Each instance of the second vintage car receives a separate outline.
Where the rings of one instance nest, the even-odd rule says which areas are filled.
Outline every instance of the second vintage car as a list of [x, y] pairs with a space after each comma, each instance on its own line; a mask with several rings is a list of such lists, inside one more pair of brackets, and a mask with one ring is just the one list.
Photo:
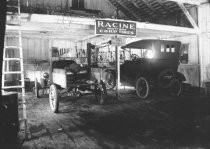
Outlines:
[[[120, 67], [120, 80], [122, 85], [133, 86], [135, 87], [138, 97], [142, 99], [146, 99], [150, 95], [151, 89], [155, 87], [166, 90], [173, 96], [179, 96], [182, 91], [182, 82], [186, 80], [183, 74], [177, 71], [179, 63], [179, 54], [180, 50], [181, 42], [177, 41], [161, 40], [142, 40], [133, 42], [121, 47], [123, 50], [123, 57], [125, 57], [125, 61]], [[106, 70], [107, 74], [106, 75], [105, 81], [107, 89], [114, 88], [116, 85], [116, 75], [115, 68], [111, 68]]]

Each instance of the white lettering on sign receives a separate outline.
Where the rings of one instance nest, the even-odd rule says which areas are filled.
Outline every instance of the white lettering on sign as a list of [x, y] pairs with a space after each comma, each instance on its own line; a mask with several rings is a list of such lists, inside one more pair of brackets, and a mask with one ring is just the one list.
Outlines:
[[96, 34], [111, 34], [128, 35], [135, 36], [136, 34], [136, 23], [132, 22], [113, 21], [111, 20], [96, 20]]

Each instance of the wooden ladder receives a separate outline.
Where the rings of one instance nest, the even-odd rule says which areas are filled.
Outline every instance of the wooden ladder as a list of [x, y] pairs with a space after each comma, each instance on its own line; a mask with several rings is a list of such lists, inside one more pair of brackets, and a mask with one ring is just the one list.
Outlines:
[[[11, 90], [20, 89], [22, 90], [22, 96], [21, 94], [22, 99], [23, 117], [21, 120], [24, 124], [24, 132], [25, 138], [28, 138], [27, 127], [26, 103], [25, 96], [25, 85], [24, 76], [23, 55], [22, 42], [21, 25], [21, 21], [20, 4], [20, 0], [8, 0], [7, 3], [7, 20], [6, 25], [12, 25], [14, 27], [18, 28], [9, 35], [8, 36], [6, 31], [5, 36], [5, 41], [3, 55], [2, 77], [2, 90], [11, 91]], [[6, 42], [8, 41], [6, 40], [11, 39], [11, 37], [13, 38], [16, 44], [14, 45], [8, 45], [13, 43]], [[15, 79], [15, 80], [12, 79], [16, 78]]]

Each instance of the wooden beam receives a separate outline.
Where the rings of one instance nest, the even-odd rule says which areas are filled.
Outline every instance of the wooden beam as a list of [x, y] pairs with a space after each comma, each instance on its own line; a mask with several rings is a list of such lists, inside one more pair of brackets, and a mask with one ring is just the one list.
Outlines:
[[[131, 0], [133, 1], [129, 1], [140, 11], [142, 12], [140, 12], [143, 19], [147, 21], [150, 20], [151, 17], [147, 16], [150, 14], [146, 14], [143, 10], [142, 11], [138, 4], [135, 0]], [[138, 1], [139, 0], [137, 0], [137, 1]], [[152, 18], [153, 18], [153, 17], [152, 16]]]
[[116, 4], [117, 2], [118, 4], [119, 5], [125, 9], [136, 18], [136, 20], [142, 21], [141, 20], [141, 18], [134, 12], [132, 11], [134, 10], [130, 10], [127, 6], [124, 5], [122, 1], [118, 0], [116, 0]]
[[162, 2], [162, 0], [156, 0], [157, 3], [168, 13], [168, 12], [170, 13], [174, 12], [172, 10], [165, 6]]
[[129, 19], [133, 19], [138, 20], [138, 18], [137, 18], [131, 14], [128, 10], [123, 7], [115, 0], [107, 0], [107, 2], [108, 2], [117, 9], [118, 9], [123, 13], [124, 13], [125, 16]]
[[[194, 30], [196, 29], [186, 27], [182, 27], [167, 25], [163, 25], [148, 23], [139, 22], [138, 24], [137, 22], [137, 29], [145, 30], [161, 32], [159, 33], [162, 34], [170, 32], [174, 34], [175, 36], [177, 32], [178, 33], [183, 33], [183, 35], [190, 34], [188, 35], [198, 34], [201, 32], [198, 30]], [[152, 32], [151, 33], [152, 35]]]
[[[199, 31], [192, 28], [185, 27], [181, 27], [169, 25], [164, 25], [149, 23], [142, 22], [128, 21], [129, 22], [135, 22], [138, 30], [144, 31], [147, 33], [153, 34], [153, 31], [159, 32], [159, 34], [166, 34], [171, 33], [175, 35], [173, 36], [180, 35], [186, 36], [188, 33], [188, 35], [197, 34], [199, 33]], [[31, 26], [29, 29], [30, 23], [30, 21], [38, 23], [42, 23], [45, 22], [47, 26], [47, 23], [51, 24], [56, 23], [57, 25], [58, 20], [62, 18], [63, 16], [48, 15], [36, 14], [32, 14], [30, 19], [26, 22], [24, 22], [24, 24], [28, 24], [26, 29], [24, 29], [24, 26], [21, 26], [21, 29], [25, 32], [46, 31], [47, 30], [33, 30], [38, 26]], [[82, 30], [76, 34], [72, 34], [73, 32], [70, 34], [73, 36], [80, 36], [80, 32], [81, 34], [81, 36], [86, 37], [83, 35], [87, 35], [85, 36], [92, 35], [94, 36], [94, 34], [95, 18], [88, 18], [70, 17], [70, 16], [66, 18], [69, 20], [71, 20], [71, 24], [77, 24], [90, 26], [92, 27], [88, 30], [89, 29]], [[7, 32], [12, 31], [16, 32], [18, 28], [19, 27], [15, 26], [6, 25], [6, 30]], [[126, 20], [118, 19], [112, 19], [108, 18], [110, 19], [103, 19], [105, 20], [122, 21], [126, 22]], [[52, 30], [50, 31], [56, 32], [56, 30]], [[68, 34], [68, 32], [64, 32], [64, 34]]]
[[97, 38], [103, 35], [98, 35], [92, 34], [94, 35], [89, 35], [82, 38], [76, 41], [78, 41], [78, 42], [87, 40], [87, 41], [94, 38]]
[[136, 20], [141, 20], [141, 18], [132, 10], [131, 10], [126, 6], [125, 6], [121, 0], [116, 1], [130, 13], [138, 19]]
[[200, 5], [201, 4], [200, 0], [166, 0], [168, 1], [177, 2], [178, 3], [182, 3], [183, 5], [183, 3], [187, 4], [196, 5]]
[[157, 17], [157, 16], [162, 17], [162, 14], [161, 14], [154, 8], [153, 7], [148, 1], [149, 0], [142, 0], [143, 3], [151, 10], [153, 15]]
[[182, 10], [189, 21], [193, 27], [193, 28], [198, 30], [199, 29], [198, 26], [194, 20], [191, 16], [188, 11], [185, 7], [183, 3], [177, 2], [179, 3], [177, 3]]

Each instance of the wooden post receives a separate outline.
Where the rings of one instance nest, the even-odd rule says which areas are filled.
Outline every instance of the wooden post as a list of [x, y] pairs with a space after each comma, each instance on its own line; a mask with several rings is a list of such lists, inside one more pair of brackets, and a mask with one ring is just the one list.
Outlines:
[[[120, 92], [119, 94], [120, 79], [120, 64], [119, 53], [118, 46], [115, 46], [115, 50], [116, 62], [116, 99], [119, 100], [119, 96]], [[117, 36], [114, 37], [117, 38]]]
[[92, 49], [91, 45], [93, 45], [91, 43], [87, 43], [87, 55], [88, 69], [88, 74], [90, 78], [91, 76], [91, 47]]
[[49, 70], [49, 79], [51, 83], [53, 82], [52, 73], [52, 52], [51, 43], [51, 39], [49, 35], [48, 34], [48, 39], [47, 37], [48, 43], [48, 54], [49, 58], [48, 56], [49, 60], [49, 65], [50, 63]]

